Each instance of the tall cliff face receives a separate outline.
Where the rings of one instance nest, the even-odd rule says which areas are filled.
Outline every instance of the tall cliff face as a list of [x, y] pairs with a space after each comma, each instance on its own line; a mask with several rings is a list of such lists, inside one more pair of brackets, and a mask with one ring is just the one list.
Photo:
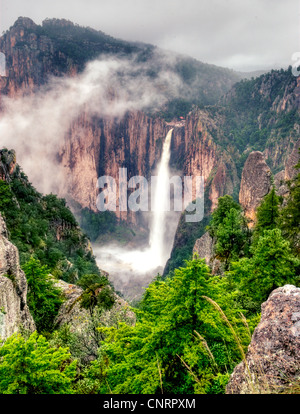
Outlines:
[[27, 294], [27, 283], [25, 275], [21, 269], [19, 263], [19, 257], [17, 248], [7, 240], [7, 231], [5, 223], [0, 213], [0, 335], [1, 339], [5, 339], [21, 329], [32, 331], [36, 328], [32, 317], [29, 311], [26, 298]]
[[[60, 150], [59, 158], [67, 173], [69, 193], [71, 197], [82, 205], [96, 211], [97, 185], [97, 178], [105, 174], [114, 178], [119, 189], [119, 168], [127, 168], [127, 180], [134, 176], [142, 176], [148, 179], [151, 175], [155, 175], [155, 169], [161, 155], [162, 145], [168, 130], [173, 127], [170, 164], [174, 173], [183, 176], [203, 176], [206, 184], [210, 185], [209, 197], [212, 210], [215, 206], [218, 198], [226, 193], [232, 194], [234, 187], [238, 185], [237, 171], [231, 156], [224, 150], [214, 143], [207, 124], [212, 122], [204, 111], [194, 111], [187, 117], [186, 121], [168, 123], [159, 118], [151, 118], [140, 112], [129, 112], [121, 120], [92, 118], [85, 113], [74, 123], [65, 139], [64, 147]], [[135, 223], [136, 217], [131, 211], [119, 212], [117, 198], [117, 217]], [[195, 199], [195, 186], [192, 193]]]
[[[82, 206], [97, 211], [96, 200], [98, 194], [97, 183], [98, 177], [106, 175], [115, 179], [118, 189], [119, 187], [119, 168], [127, 168], [127, 180], [134, 176], [141, 176], [149, 178], [154, 169], [159, 156], [163, 140], [169, 128], [162, 120], [150, 118], [141, 112], [127, 113], [122, 120], [93, 118], [84, 114], [74, 123], [65, 139], [65, 143], [59, 154], [59, 158], [67, 173], [68, 181], [68, 194]], [[134, 215], [129, 211], [119, 212], [118, 196], [116, 213], [119, 218], [133, 222], [135, 221]]]
[[[83, 207], [96, 211], [97, 177], [104, 175], [109, 175], [116, 179], [118, 186], [119, 168], [127, 168], [128, 178], [138, 174], [147, 178], [155, 172], [155, 167], [161, 155], [162, 142], [171, 125], [159, 118], [153, 118], [138, 111], [128, 113], [122, 119], [94, 117], [84, 112], [73, 122], [58, 152], [58, 158], [65, 168], [67, 180], [63, 196], [67, 198], [71, 197]], [[10, 29], [0, 39], [0, 50], [6, 55], [7, 76], [1, 78], [1, 93], [11, 97], [34, 92], [47, 83], [49, 77], [74, 76], [84, 69], [85, 64], [102, 53], [117, 57], [137, 55], [137, 61], [149, 62], [152, 68], [156, 48], [149, 45], [135, 44], [111, 38], [103, 33], [77, 26], [66, 20], [46, 19], [41, 26], [37, 25], [29, 18], [20, 17]], [[210, 197], [214, 206], [217, 196], [227, 191], [228, 163], [222, 162], [218, 170], [219, 162], [222, 158], [213, 142], [212, 138], [206, 130], [214, 121], [204, 112], [194, 111], [181, 125], [177, 122], [174, 129], [172, 144], [172, 161], [177, 173], [184, 175], [200, 175], [211, 181], [217, 171]], [[165, 70], [174, 71], [184, 85], [182, 92], [188, 96], [197, 91], [193, 99], [203, 104], [215, 102], [238, 78], [234, 73], [189, 59], [174, 56], [171, 63], [161, 55], [156, 71]], [[117, 216], [134, 224], [138, 219], [129, 212], [117, 212]], [[230, 192], [233, 186], [231, 180], [228, 186]]]
[[[184, 132], [181, 136], [181, 142], [175, 135], [175, 139], [178, 144], [174, 149], [174, 153], [171, 160], [174, 159], [181, 160], [179, 166], [182, 170], [183, 175], [188, 176], [201, 176], [204, 178], [205, 186], [209, 188], [208, 197], [211, 204], [210, 212], [216, 207], [218, 197], [228, 194], [232, 194], [239, 181], [235, 164], [229, 152], [215, 142], [214, 136], [219, 133], [219, 117], [212, 118], [206, 110], [193, 110], [187, 117], [184, 128]], [[193, 200], [195, 197], [195, 187], [193, 193]]]
[[52, 40], [45, 36], [39, 36], [33, 32], [38, 26], [29, 18], [20, 17], [5, 35], [0, 38], [0, 49], [6, 58], [6, 77], [1, 77], [1, 92], [12, 97], [25, 93], [30, 93], [37, 87], [43, 84], [47, 81], [47, 77], [51, 74], [57, 75], [60, 73], [57, 67], [54, 66], [51, 57], [54, 52], [54, 46]]

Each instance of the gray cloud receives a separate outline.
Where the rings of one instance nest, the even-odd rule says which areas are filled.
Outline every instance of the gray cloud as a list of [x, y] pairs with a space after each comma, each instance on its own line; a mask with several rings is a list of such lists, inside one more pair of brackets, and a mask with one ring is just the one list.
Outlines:
[[82, 25], [95, 28], [113, 36], [129, 40], [146, 42], [181, 53], [187, 54], [199, 60], [240, 70], [285, 67], [292, 63], [291, 58], [292, 54], [300, 49], [299, 40], [299, 23], [300, 9], [298, 0], [142, 0], [63, 0], [44, 0], [43, 2], [35, 0], [1, 0], [1, 31], [7, 29], [20, 15], [31, 17], [37, 24], [47, 17], [66, 18]]

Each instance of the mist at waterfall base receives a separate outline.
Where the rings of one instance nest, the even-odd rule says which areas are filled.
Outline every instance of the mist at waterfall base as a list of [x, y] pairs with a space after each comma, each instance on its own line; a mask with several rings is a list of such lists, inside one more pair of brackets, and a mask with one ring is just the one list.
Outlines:
[[120, 247], [112, 244], [104, 246], [93, 245], [93, 249], [99, 268], [109, 273], [109, 278], [112, 282], [116, 290], [122, 293], [127, 300], [132, 301], [139, 299], [142, 295], [144, 290], [151, 281], [158, 273], [162, 274], [164, 267], [170, 255], [180, 214], [178, 211], [168, 211], [169, 183], [169, 174], [170, 146], [173, 128], [168, 132], [164, 142], [161, 159], [157, 171], [157, 183], [154, 192], [154, 199], [151, 205], [151, 215], [149, 225], [149, 241], [147, 246], [139, 248]]

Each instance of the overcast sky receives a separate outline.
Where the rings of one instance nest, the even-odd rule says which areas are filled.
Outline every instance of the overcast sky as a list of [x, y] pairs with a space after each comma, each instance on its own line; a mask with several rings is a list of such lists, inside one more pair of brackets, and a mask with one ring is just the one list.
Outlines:
[[146, 42], [160, 47], [189, 55], [201, 61], [240, 70], [250, 70], [286, 67], [293, 64], [292, 57], [293, 53], [300, 52], [300, 0], [295, 0], [0, 0], [0, 34], [9, 28], [19, 16], [31, 17], [38, 25], [46, 18], [65, 18], [81, 25], [95, 28], [115, 37], [127, 40]]

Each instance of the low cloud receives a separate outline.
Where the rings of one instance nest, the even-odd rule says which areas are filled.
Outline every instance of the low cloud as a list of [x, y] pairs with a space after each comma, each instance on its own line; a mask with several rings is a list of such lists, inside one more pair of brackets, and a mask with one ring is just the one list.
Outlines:
[[299, 51], [299, 0], [293, 0], [183, 0], [76, 0], [44, 0], [43, 2], [35, 0], [5, 0], [0, 3], [0, 28], [5, 31], [20, 16], [28, 16], [39, 24], [46, 18], [65, 18], [84, 26], [89, 26], [118, 38], [149, 43], [180, 53], [185, 53], [201, 61], [232, 68], [236, 70], [249, 70], [267, 68], [287, 67], [291, 62], [291, 57], [294, 52]]
[[[0, 120], [0, 126], [1, 146], [15, 149], [17, 153], [17, 159], [24, 171], [39, 191], [46, 193], [51, 192], [59, 192], [64, 184], [64, 176], [62, 168], [57, 164], [57, 154], [63, 145], [65, 135], [68, 131], [72, 122], [83, 112], [101, 117], [108, 117], [121, 118], [128, 111], [144, 110], [161, 106], [167, 99], [179, 95], [181, 88], [181, 82], [177, 75], [171, 70], [173, 55], [153, 55], [150, 68], [149, 63], [139, 62], [138, 55], [128, 59], [119, 59], [103, 56], [97, 60], [90, 62], [82, 73], [74, 77], [52, 78], [49, 83], [33, 94], [15, 98], [1, 97], [3, 109]], [[156, 67], [164, 67], [163, 70], [152, 72]]]

